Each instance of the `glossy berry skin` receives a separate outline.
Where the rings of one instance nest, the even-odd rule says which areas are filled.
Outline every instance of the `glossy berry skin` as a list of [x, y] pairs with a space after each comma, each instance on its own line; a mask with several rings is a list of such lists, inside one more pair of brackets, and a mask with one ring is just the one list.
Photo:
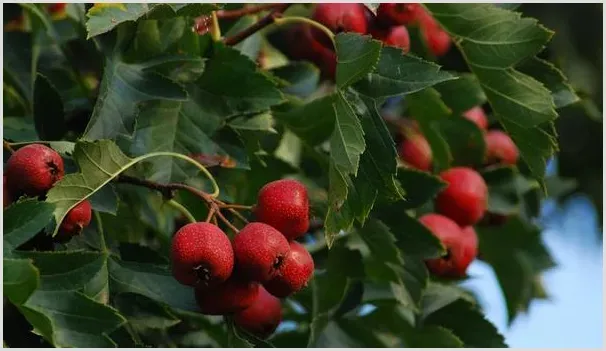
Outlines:
[[7, 180], [6, 176], [3, 176], [3, 207], [5, 208], [10, 205], [14, 201], [13, 196], [10, 189], [7, 185]]
[[488, 120], [485, 113], [484, 112], [483, 108], [480, 106], [476, 106], [468, 110], [463, 113], [463, 117], [464, 117], [469, 120], [476, 124], [479, 128], [485, 131], [488, 127]]
[[357, 3], [318, 3], [312, 15], [312, 19], [324, 25], [334, 33], [347, 32], [354, 32], [362, 34], [367, 34], [369, 26], [365, 12], [364, 5]]
[[306, 187], [298, 181], [287, 179], [272, 181], [259, 190], [257, 203], [255, 207], [254, 213], [258, 221], [269, 225], [273, 227], [283, 234], [289, 240], [293, 240], [306, 233], [309, 228], [309, 201]]
[[92, 214], [92, 210], [90, 202], [88, 200], [84, 200], [71, 209], [66, 215], [61, 224], [57, 235], [61, 238], [67, 239], [80, 234], [84, 227], [88, 226], [91, 220]]
[[440, 240], [447, 250], [447, 254], [443, 257], [434, 259], [427, 260], [426, 264], [430, 272], [435, 275], [447, 278], [457, 278], [464, 277], [469, 264], [474, 260], [477, 255], [477, 251], [478, 243], [477, 236], [473, 227], [460, 228], [454, 221], [444, 216], [437, 214], [426, 214], [418, 220], [424, 225]]
[[196, 301], [200, 309], [201, 313], [208, 315], [227, 315], [241, 311], [251, 306], [256, 299], [259, 292], [260, 285], [256, 282], [249, 281], [240, 279], [233, 276], [223, 283], [219, 285], [209, 288], [203, 288], [199, 286], [195, 288], [195, 295]]
[[399, 152], [401, 160], [413, 168], [423, 171], [430, 171], [432, 164], [432, 153], [431, 148], [426, 139], [420, 134], [412, 134], [400, 144]]
[[414, 23], [420, 10], [420, 4], [416, 3], [381, 3], [377, 9], [377, 22], [383, 27], [388, 27], [400, 25], [408, 25]]
[[466, 167], [456, 167], [446, 170], [440, 174], [441, 179], [447, 183], [446, 188], [436, 197], [436, 207], [438, 212], [450, 218], [463, 227], [476, 224], [484, 215], [487, 207], [488, 188], [482, 176], [474, 170]]
[[182, 284], [190, 286], [211, 287], [225, 282], [230, 276], [234, 267], [234, 254], [230, 240], [226, 234], [218, 227], [210, 223], [198, 222], [185, 225], [177, 231], [172, 240], [171, 255], [172, 271], [175, 279]]
[[447, 32], [439, 28], [427, 28], [423, 30], [423, 35], [430, 51], [434, 55], [438, 57], [445, 55], [449, 50], [451, 46], [452, 42], [450, 37]]
[[499, 163], [507, 165], [516, 165], [519, 157], [519, 152], [517, 147], [511, 138], [505, 133], [499, 130], [491, 130], [485, 134], [486, 152], [486, 163], [491, 164]]
[[313, 274], [314, 270], [314, 262], [312, 257], [305, 247], [297, 242], [293, 241], [290, 244], [290, 252], [286, 257], [283, 265], [276, 276], [263, 285], [272, 295], [280, 298], [284, 298], [293, 294], [305, 287]]
[[63, 160], [57, 152], [47, 146], [39, 144], [30, 144], [19, 149], [13, 153], [7, 162], [5, 171], [9, 188], [19, 194], [24, 193], [29, 196], [38, 196], [43, 195], [58, 181], [64, 177], [64, 167]]
[[289, 252], [290, 248], [289, 244], [285, 237], [278, 231], [265, 223], [253, 222], [246, 225], [235, 237], [233, 243], [233, 247], [235, 256], [236, 266], [240, 274], [249, 279], [260, 282], [267, 282], [277, 274]]
[[258, 337], [267, 338], [273, 334], [282, 320], [282, 315], [281, 302], [277, 297], [273, 296], [261, 286], [258, 294], [252, 305], [246, 309], [234, 315], [234, 323], [239, 327]]
[[373, 38], [377, 39], [382, 41], [385, 45], [394, 47], [401, 48], [404, 53], [408, 53], [410, 50], [410, 38], [409, 33], [405, 26], [397, 26], [395, 27], [390, 27], [386, 29], [381, 28], [377, 28], [373, 29], [372, 34]]

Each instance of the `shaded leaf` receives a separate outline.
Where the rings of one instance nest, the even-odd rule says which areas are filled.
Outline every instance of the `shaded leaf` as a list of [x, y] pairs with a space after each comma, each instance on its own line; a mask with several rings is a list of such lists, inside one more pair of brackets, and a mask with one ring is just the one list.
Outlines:
[[404, 208], [415, 208], [424, 204], [434, 198], [446, 185], [439, 177], [430, 174], [426, 172], [419, 171], [411, 168], [398, 168], [397, 178], [404, 189], [406, 193], [403, 203]]
[[87, 33], [87, 39], [107, 32], [124, 22], [131, 21], [135, 21], [148, 12], [149, 8], [148, 4], [140, 3], [96, 3], [87, 13], [88, 18], [86, 23]]
[[382, 45], [380, 41], [373, 40], [371, 36], [362, 36], [358, 34], [350, 33], [341, 33], [335, 36], [335, 43], [337, 56], [336, 83], [338, 87], [342, 89], [354, 83], [373, 71], [379, 59]]
[[38, 286], [38, 271], [31, 261], [26, 259], [13, 259], [3, 258], [3, 291], [6, 298], [16, 305], [20, 305], [26, 302], [31, 295]]
[[328, 96], [313, 100], [305, 104], [295, 103], [286, 106], [282, 105], [276, 107], [271, 111], [276, 120], [282, 123], [300, 138], [311, 145], [316, 145], [328, 139], [332, 132], [335, 122], [335, 111], [333, 105], [335, 95], [326, 95]]
[[66, 131], [64, 116], [64, 109], [61, 97], [50, 81], [44, 76], [38, 73], [34, 85], [34, 94], [33, 115], [37, 133], [41, 140], [58, 140], [62, 138]]
[[3, 250], [5, 257], [9, 257], [12, 251], [35, 236], [39, 232], [52, 220], [53, 212], [56, 208], [53, 204], [32, 200], [28, 200], [11, 205], [3, 211], [4, 220], [3, 229]]

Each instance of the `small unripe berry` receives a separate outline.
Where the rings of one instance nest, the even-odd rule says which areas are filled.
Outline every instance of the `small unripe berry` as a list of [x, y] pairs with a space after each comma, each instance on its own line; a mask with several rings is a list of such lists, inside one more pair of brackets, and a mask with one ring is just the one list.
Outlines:
[[220, 228], [210, 223], [198, 222], [187, 224], [177, 231], [172, 240], [171, 259], [173, 275], [181, 284], [192, 286], [198, 285], [202, 288], [217, 285], [227, 280], [233, 271], [234, 263], [234, 254], [230, 240]]
[[281, 301], [277, 298], [273, 296], [262, 287], [260, 287], [256, 298], [252, 305], [246, 309], [234, 315], [234, 323], [239, 327], [258, 337], [267, 338], [272, 335], [281, 322], [282, 318]]
[[477, 251], [478, 243], [477, 236], [473, 227], [460, 228], [455, 222], [444, 216], [436, 214], [427, 214], [418, 220], [429, 229], [441, 242], [447, 250], [447, 254], [439, 258], [427, 260], [426, 264], [430, 272], [438, 276], [455, 278], [464, 277], [469, 264], [474, 260], [477, 255]]
[[441, 173], [440, 177], [448, 184], [444, 190], [437, 196], [436, 205], [438, 212], [450, 218], [463, 227], [476, 224], [484, 215], [487, 206], [488, 188], [482, 176], [474, 170], [466, 167], [456, 167], [447, 170]]
[[258, 221], [269, 225], [273, 227], [283, 234], [289, 240], [293, 240], [306, 233], [309, 227], [309, 201], [306, 187], [297, 180], [283, 179], [266, 184], [258, 193], [258, 200], [255, 208], [254, 213]]
[[92, 215], [92, 210], [90, 202], [87, 199], [79, 203], [67, 213], [60, 226], [56, 238], [57, 241], [67, 241], [72, 237], [81, 234], [82, 230], [90, 223]]
[[251, 306], [256, 299], [259, 292], [259, 283], [244, 280], [233, 276], [222, 284], [209, 288], [203, 288], [198, 285], [195, 289], [195, 298], [202, 314], [211, 315], [225, 315], [235, 313], [243, 310]]
[[257, 222], [247, 224], [234, 238], [233, 244], [236, 266], [239, 272], [244, 276], [249, 279], [260, 282], [267, 282], [277, 274], [289, 252], [290, 248], [287, 240], [281, 233], [272, 227], [266, 224]]
[[43, 195], [58, 181], [64, 177], [64, 167], [63, 160], [57, 152], [47, 146], [39, 144], [31, 144], [21, 148], [14, 152], [8, 160], [6, 166], [6, 175], [9, 188], [18, 193], [24, 193], [30, 196], [38, 196]]
[[400, 150], [399, 148], [400, 157], [404, 162], [414, 168], [424, 171], [430, 171], [432, 164], [432, 150], [426, 139], [420, 134], [412, 134], [400, 144]]
[[354, 32], [362, 34], [366, 34], [368, 31], [368, 25], [365, 12], [364, 5], [357, 3], [317, 3], [312, 16], [312, 19], [324, 25], [334, 33], [347, 32]]
[[501, 163], [507, 165], [516, 165], [518, 160], [519, 154], [518, 148], [510, 137], [505, 133], [499, 130], [491, 130], [485, 134], [486, 152], [486, 163], [491, 164]]
[[314, 262], [312, 257], [303, 245], [294, 241], [290, 243], [290, 252], [286, 257], [283, 265], [279, 270], [278, 274], [271, 280], [264, 284], [264, 287], [273, 295], [277, 297], [282, 298], [289, 296], [297, 292], [306, 286], [312, 275], [314, 270]]
[[377, 28], [373, 29], [372, 34], [373, 38], [380, 40], [386, 45], [401, 48], [404, 53], [408, 53], [410, 50], [410, 37], [408, 31], [405, 26], [397, 26], [395, 27], [390, 27], [386, 29], [381, 28]]
[[480, 106], [476, 106], [468, 110], [463, 113], [463, 117], [464, 117], [473, 122], [477, 125], [480, 129], [485, 130], [488, 128], [488, 120], [486, 116], [482, 107]]
[[14, 201], [13, 196], [10, 189], [7, 185], [7, 180], [6, 176], [3, 176], [3, 205], [4, 209], [5, 208], [10, 205]]
[[414, 23], [416, 21], [420, 6], [418, 3], [381, 3], [377, 9], [377, 22], [383, 27], [388, 27], [400, 25], [406, 25]]

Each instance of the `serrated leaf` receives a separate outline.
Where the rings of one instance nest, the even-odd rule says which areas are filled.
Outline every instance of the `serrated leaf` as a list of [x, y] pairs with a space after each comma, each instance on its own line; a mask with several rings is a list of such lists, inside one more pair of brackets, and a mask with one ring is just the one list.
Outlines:
[[179, 16], [188, 17], [196, 17], [208, 14], [219, 8], [217, 4], [205, 3], [162, 3], [160, 4], [154, 4], [150, 11], [146, 14], [146, 18], [153, 19], [160, 19], [164, 20]]
[[10, 256], [12, 251], [36, 235], [52, 220], [53, 212], [56, 208], [53, 204], [32, 200], [28, 200], [11, 205], [3, 210], [4, 221], [3, 228], [3, 250], [5, 257]]
[[272, 114], [268, 113], [263, 113], [250, 117], [239, 117], [234, 119], [227, 124], [231, 127], [236, 130], [254, 131], [263, 132], [277, 133], [273, 126], [274, 122]]
[[64, 109], [61, 97], [50, 81], [44, 76], [38, 73], [34, 85], [34, 92], [33, 115], [37, 133], [40, 139], [45, 140], [58, 140], [62, 138], [66, 132], [66, 127], [64, 117]]
[[329, 138], [335, 125], [335, 111], [332, 105], [335, 99], [335, 95], [327, 95], [304, 104], [280, 105], [273, 109], [272, 113], [276, 120], [284, 124], [290, 130], [307, 143], [312, 146], [317, 145]]
[[20, 117], [3, 117], [3, 137], [8, 140], [16, 142], [22, 142], [34, 140], [38, 138], [33, 122], [29, 119], [24, 118]]
[[478, 127], [475, 123], [465, 118], [452, 117], [439, 122], [440, 133], [449, 145], [449, 150], [452, 157], [452, 166], [471, 166], [478, 167], [482, 165], [485, 159], [486, 145], [484, 135], [484, 131]]
[[461, 288], [455, 285], [440, 284], [435, 282], [430, 282], [423, 293], [421, 304], [422, 306], [422, 311], [421, 318], [423, 319], [435, 312], [461, 299], [465, 300], [471, 303], [473, 302], [468, 293]]
[[[260, 53], [263, 41], [263, 37], [260, 32], [256, 32], [232, 47], [236, 49], [251, 60], [256, 61]], [[241, 32], [257, 22], [259, 18], [255, 15], [241, 16], [229, 29], [223, 36], [226, 37], [231, 37]]]
[[335, 44], [337, 56], [336, 81], [338, 87], [342, 89], [353, 84], [373, 71], [379, 59], [382, 45], [380, 41], [373, 40], [371, 36], [362, 36], [358, 34], [350, 33], [341, 33], [335, 36]]
[[149, 328], [156, 329], [162, 329], [171, 327], [179, 323], [180, 319], [159, 303], [143, 295], [131, 293], [119, 293], [114, 299], [114, 305], [127, 320], [130, 324], [138, 330]]
[[363, 152], [366, 146], [364, 138], [364, 132], [357, 116], [351, 105], [345, 98], [343, 94], [340, 93], [336, 95], [333, 105], [335, 110], [335, 126], [330, 139], [331, 155], [331, 159], [337, 168], [347, 174], [357, 174], [360, 156]]
[[361, 237], [368, 247], [372, 255], [380, 257], [382, 262], [398, 265], [403, 263], [403, 259], [395, 243], [396, 241], [395, 237], [386, 225], [380, 221], [372, 219], [365, 223], [365, 225], [359, 229], [359, 232]]
[[424, 204], [430, 200], [442, 190], [447, 185], [440, 178], [425, 172], [410, 168], [398, 168], [397, 178], [402, 186], [406, 193], [403, 203], [404, 207], [409, 209], [418, 207]]
[[439, 92], [441, 97], [444, 102], [451, 110], [455, 114], [460, 114], [476, 106], [483, 105], [486, 101], [486, 96], [478, 80], [473, 74], [463, 73], [458, 76], [458, 79], [451, 80], [435, 85], [434, 88]]
[[25, 303], [38, 286], [38, 271], [31, 261], [26, 259], [13, 259], [3, 258], [3, 290], [5, 298], [8, 298], [13, 304], [18, 305]]
[[561, 71], [553, 64], [547, 61], [534, 57], [524, 61], [518, 68], [521, 72], [531, 76], [544, 84], [551, 92], [554, 103], [557, 109], [576, 103], [580, 100], [573, 88], [569, 85], [568, 81]]
[[288, 64], [269, 70], [276, 77], [288, 83], [288, 84], [280, 89], [285, 93], [296, 95], [302, 97], [308, 96], [316, 90], [320, 79], [320, 71], [316, 66], [308, 62], [300, 61], [296, 62], [289, 62]]
[[118, 196], [112, 184], [107, 184], [101, 188], [89, 197], [89, 201], [93, 210], [100, 212], [108, 213], [114, 215], [116, 215], [118, 208], [118, 203], [119, 201]]
[[148, 4], [142, 3], [96, 3], [87, 13], [88, 18], [86, 23], [87, 33], [87, 39], [110, 31], [121, 23], [129, 21], [135, 21], [147, 13], [150, 10]]

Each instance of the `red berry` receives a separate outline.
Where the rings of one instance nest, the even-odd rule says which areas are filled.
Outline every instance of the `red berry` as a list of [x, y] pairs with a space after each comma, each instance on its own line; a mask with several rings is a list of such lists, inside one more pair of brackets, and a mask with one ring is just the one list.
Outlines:
[[187, 224], [177, 231], [172, 240], [171, 257], [173, 276], [182, 284], [190, 286], [200, 285], [201, 288], [217, 285], [227, 280], [233, 271], [234, 263], [234, 254], [230, 240], [220, 228], [213, 224], [201, 222]]
[[11, 204], [14, 200], [11, 192], [9, 187], [7, 185], [7, 177], [5, 176], [2, 178], [4, 179], [3, 188], [3, 201], [4, 205], [3, 207], [5, 208]]
[[258, 221], [269, 225], [273, 227], [283, 234], [289, 240], [293, 240], [304, 234], [309, 228], [309, 201], [306, 187], [297, 180], [284, 179], [268, 183], [259, 191], [257, 204], [254, 211], [256, 217]]
[[455, 222], [444, 216], [437, 214], [427, 214], [418, 220], [424, 225], [440, 240], [447, 250], [447, 254], [441, 258], [431, 259], [426, 261], [427, 267], [433, 274], [444, 277], [463, 277], [470, 263], [474, 260], [477, 255], [478, 240], [475, 231], [472, 226], [461, 229]]
[[351, 3], [319, 3], [316, 6], [312, 16], [312, 19], [322, 24], [335, 33], [346, 32], [354, 32], [362, 34], [366, 34], [368, 31], [368, 24], [363, 4]]
[[[308, 25], [293, 25], [285, 32], [285, 42], [291, 43], [286, 50], [289, 57], [294, 60], [305, 60], [314, 63], [320, 70], [324, 78], [334, 80], [336, 69], [336, 55], [329, 40], [323, 32], [316, 30]], [[324, 43], [326, 41], [329, 43]]]
[[372, 34], [373, 38], [383, 41], [385, 45], [401, 48], [405, 54], [410, 51], [410, 37], [408, 31], [405, 26], [397, 26], [395, 27], [390, 27], [386, 29], [378, 28], [373, 29]]
[[91, 204], [88, 200], [84, 200], [79, 203], [68, 212], [63, 220], [61, 224], [57, 235], [58, 239], [68, 239], [81, 233], [84, 227], [88, 226], [91, 220], [92, 212]]
[[429, 28], [429, 27], [422, 30], [425, 39], [429, 49], [432, 53], [434, 55], [439, 57], [445, 55], [449, 50], [452, 42], [450, 37], [447, 32], [439, 28]]
[[8, 186], [14, 191], [31, 196], [37, 196], [45, 194], [56, 182], [63, 178], [64, 174], [64, 167], [63, 160], [57, 152], [46, 146], [39, 144], [30, 144], [19, 149], [13, 153], [7, 162], [6, 167], [6, 174]]
[[290, 252], [286, 257], [283, 265], [276, 276], [268, 282], [263, 285], [272, 295], [281, 298], [289, 296], [297, 292], [306, 286], [314, 271], [314, 262], [312, 257], [303, 245], [294, 241], [290, 243]]
[[412, 167], [424, 171], [428, 171], [431, 169], [432, 161], [432, 150], [426, 139], [420, 134], [412, 134], [400, 144], [400, 159]]
[[198, 285], [195, 289], [195, 297], [201, 313], [208, 315], [223, 315], [235, 313], [243, 310], [251, 306], [256, 299], [259, 292], [259, 283], [243, 280], [233, 276], [222, 284], [209, 288], [204, 288]]
[[411, 24], [415, 22], [421, 6], [417, 3], [381, 3], [377, 9], [377, 21], [381, 26], [386, 27]]
[[52, 14], [65, 11], [65, 6], [66, 8], [67, 3], [53, 3], [48, 6], [48, 11]]
[[489, 164], [501, 163], [507, 165], [516, 165], [518, 160], [519, 154], [518, 148], [510, 137], [505, 133], [499, 130], [491, 130], [485, 134], [486, 152], [486, 162]]
[[488, 126], [488, 120], [481, 106], [476, 106], [468, 110], [463, 113], [463, 117], [464, 117], [473, 122], [481, 129], [483, 130], [487, 130]]
[[289, 252], [289, 244], [285, 237], [278, 231], [265, 223], [254, 222], [246, 225], [236, 236], [233, 243], [236, 264], [239, 272], [249, 279], [261, 282], [267, 282], [277, 274]]
[[281, 322], [282, 316], [281, 303], [279, 299], [273, 296], [262, 287], [260, 287], [258, 295], [252, 305], [246, 309], [234, 315], [234, 323], [239, 327], [261, 338], [266, 338], [273, 334], [276, 329]]
[[487, 185], [481, 175], [472, 169], [464, 167], [455, 167], [441, 173], [440, 177], [448, 184], [444, 190], [437, 196], [436, 205], [438, 212], [450, 218], [463, 227], [476, 224], [483, 216], [486, 210], [488, 193]]

